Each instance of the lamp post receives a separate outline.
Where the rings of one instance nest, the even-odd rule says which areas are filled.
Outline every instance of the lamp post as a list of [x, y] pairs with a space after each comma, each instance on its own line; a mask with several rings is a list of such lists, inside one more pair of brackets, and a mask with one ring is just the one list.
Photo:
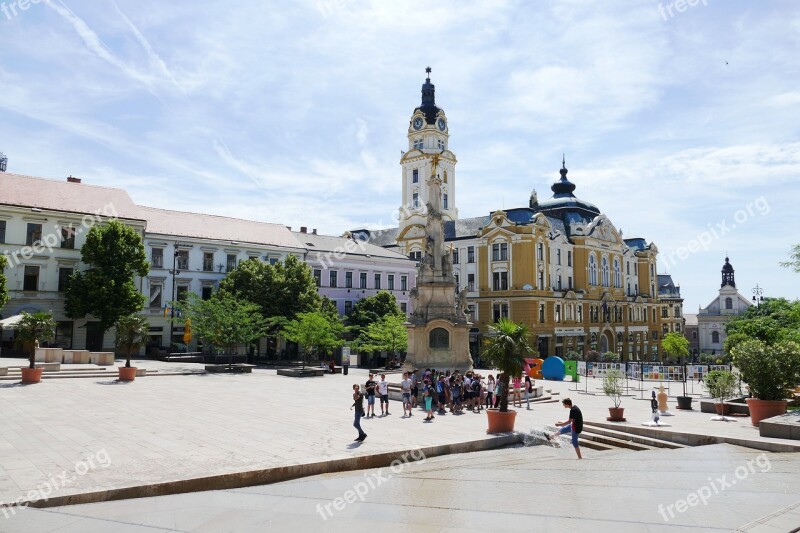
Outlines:
[[753, 303], [756, 307], [760, 307], [760, 305], [764, 300], [763, 294], [764, 290], [756, 283], [756, 287], [752, 289], [753, 296], [752, 299]]
[[176, 241], [173, 260], [173, 268], [169, 272], [172, 276], [172, 302], [170, 312], [169, 349], [171, 353], [173, 342], [174, 323], [175, 311], [174, 313], [176, 294], [176, 285], [175, 280], [176, 276], [180, 274], [180, 270], [177, 269], [177, 260], [179, 256], [178, 244]]

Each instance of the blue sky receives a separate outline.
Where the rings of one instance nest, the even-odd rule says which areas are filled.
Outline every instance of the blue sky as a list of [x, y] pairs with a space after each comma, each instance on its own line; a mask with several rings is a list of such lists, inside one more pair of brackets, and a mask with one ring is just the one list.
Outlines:
[[544, 199], [557, 176], [563, 151], [579, 197], [598, 205], [628, 237], [640, 236], [657, 244], [664, 259], [661, 266], [681, 284], [688, 312], [715, 297], [726, 250], [735, 266], [739, 290], [748, 297], [757, 282], [772, 296], [800, 297], [800, 276], [778, 266], [800, 236], [796, 229], [800, 182], [800, 12], [795, 1], [695, 0], [694, 5], [646, 0], [592, 1], [378, 1], [368, 0], [188, 2], [42, 0], [31, 4], [0, 0], [0, 150], [9, 156], [9, 172], [62, 179], [71, 173], [89, 183], [125, 188], [140, 204], [250, 218], [337, 234], [354, 227], [389, 227], [400, 202], [400, 150], [406, 149], [406, 130], [429, 64], [439, 104], [447, 112], [451, 129], [450, 147], [457, 155], [457, 205], [462, 218], [526, 204], [532, 188]]

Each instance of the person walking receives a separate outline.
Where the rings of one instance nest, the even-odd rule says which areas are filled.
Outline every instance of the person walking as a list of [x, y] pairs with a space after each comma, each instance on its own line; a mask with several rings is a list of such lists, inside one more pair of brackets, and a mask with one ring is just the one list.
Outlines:
[[419, 391], [419, 383], [418, 370], [414, 368], [411, 374], [412, 387], [411, 390], [411, 406], [412, 408], [416, 407], [418, 399]]
[[401, 390], [403, 406], [403, 417], [409, 416], [408, 417], [412, 416], [412, 402], [411, 397], [413, 380], [409, 377], [409, 373], [405, 372], [407, 373], [403, 373], [403, 379], [401, 382]]
[[426, 411], [428, 416], [425, 419], [425, 421], [432, 421], [434, 417], [432, 409], [434, 388], [426, 378], [423, 384], [423, 399]]
[[[494, 408], [498, 408], [503, 390], [502, 382], [501, 378], [502, 374], [498, 374], [498, 378], [495, 385], [495, 403]], [[508, 395], [508, 390], [504, 392]]]
[[546, 435], [549, 441], [557, 435], [571, 433], [571, 441], [577, 455], [578, 459], [583, 459], [579, 445], [579, 435], [583, 429], [583, 418], [582, 413], [578, 407], [573, 405], [570, 398], [563, 398], [562, 403], [563, 407], [570, 409], [568, 420], [554, 424], [561, 429], [555, 433]]
[[521, 407], [522, 403], [521, 394], [521, 378], [518, 376], [512, 379], [513, 394], [512, 399], [513, 403], [515, 407]]
[[485, 403], [487, 409], [493, 407], [493, 397], [495, 390], [495, 379], [493, 375], [489, 374], [487, 379], [486, 386], [486, 405]]
[[368, 379], [365, 384], [365, 388], [367, 399], [367, 405], [366, 418], [374, 417], [375, 390], [377, 384], [372, 377], [374, 376], [371, 372]]
[[353, 384], [353, 398], [354, 402], [351, 408], [351, 410], [355, 409], [355, 416], [353, 425], [358, 431], [358, 436], [354, 441], [363, 442], [367, 435], [363, 430], [360, 423], [362, 416], [364, 416], [363, 395], [360, 391], [360, 388], [358, 384]]
[[530, 376], [526, 375], [524, 384], [525, 386], [525, 398], [527, 405], [527, 410], [531, 410], [530, 401], [533, 391], [533, 384], [532, 380]]
[[388, 385], [388, 381], [386, 381], [386, 375], [381, 373], [381, 381], [377, 385], [378, 394], [380, 395], [380, 404], [382, 416], [388, 416], [389, 414]]

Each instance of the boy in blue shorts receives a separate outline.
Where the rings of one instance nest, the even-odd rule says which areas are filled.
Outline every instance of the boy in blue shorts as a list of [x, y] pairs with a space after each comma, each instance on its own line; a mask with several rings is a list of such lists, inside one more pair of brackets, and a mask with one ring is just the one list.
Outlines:
[[580, 449], [578, 440], [583, 428], [583, 420], [582, 413], [578, 407], [573, 405], [571, 399], [565, 397], [562, 401], [562, 405], [566, 408], [570, 409], [569, 415], [569, 419], [563, 422], [557, 422], [555, 425], [562, 428], [557, 432], [546, 437], [550, 440], [557, 435], [571, 433], [571, 441], [577, 455], [578, 459], [582, 459], [582, 455]]

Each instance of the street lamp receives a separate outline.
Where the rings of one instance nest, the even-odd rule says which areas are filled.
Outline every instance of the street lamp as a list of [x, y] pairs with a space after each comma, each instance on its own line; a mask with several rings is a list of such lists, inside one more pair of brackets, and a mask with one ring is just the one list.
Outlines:
[[173, 261], [173, 268], [169, 272], [172, 276], [172, 300], [170, 316], [170, 326], [169, 349], [171, 353], [173, 343], [174, 331], [174, 322], [175, 312], [174, 312], [176, 296], [176, 286], [175, 279], [181, 272], [177, 268], [177, 260], [180, 254], [178, 248], [178, 242], [175, 246]]
[[756, 287], [752, 289], [753, 296], [752, 298], [753, 304], [759, 307], [764, 300], [763, 294], [764, 290], [756, 283]]

